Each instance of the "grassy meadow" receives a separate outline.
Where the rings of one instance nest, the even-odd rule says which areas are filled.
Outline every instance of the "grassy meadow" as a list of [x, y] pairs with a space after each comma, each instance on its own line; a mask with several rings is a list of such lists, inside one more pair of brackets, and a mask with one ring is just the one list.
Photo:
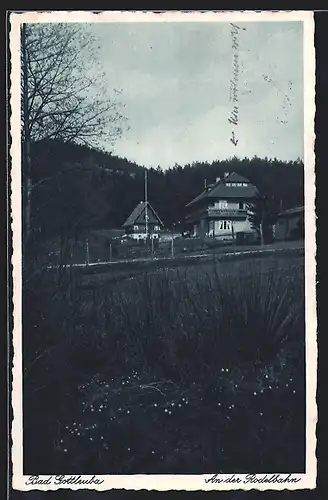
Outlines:
[[304, 257], [293, 254], [220, 261], [214, 258], [187, 265], [140, 268], [134, 273], [124, 273], [124, 269], [113, 270], [106, 276], [88, 278], [81, 269], [62, 270], [57, 273], [48, 271], [30, 280], [24, 287], [24, 339], [24, 470], [26, 474], [74, 473], [117, 474], [156, 473], [160, 474], [305, 471], [305, 442], [304, 279]]

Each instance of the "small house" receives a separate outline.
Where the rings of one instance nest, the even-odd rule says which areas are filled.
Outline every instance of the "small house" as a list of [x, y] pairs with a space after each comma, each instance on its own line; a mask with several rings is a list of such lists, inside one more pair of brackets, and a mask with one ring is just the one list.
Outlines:
[[126, 236], [138, 240], [146, 240], [147, 238], [154, 239], [159, 239], [161, 231], [163, 227], [163, 223], [152, 206], [151, 206], [149, 202], [141, 201], [134, 209], [123, 225]]
[[304, 235], [304, 206], [300, 206], [285, 210], [279, 213], [277, 222], [275, 228], [275, 239], [280, 240], [284, 240], [301, 239]]
[[205, 236], [222, 239], [234, 239], [238, 234], [243, 235], [247, 234], [254, 236], [255, 232], [248, 218], [248, 206], [256, 199], [258, 192], [257, 188], [247, 179], [236, 172], [231, 173], [225, 173], [222, 178], [217, 178], [215, 183], [206, 186], [204, 190], [186, 206], [186, 222], [193, 226], [193, 232], [194, 236], [204, 237]]

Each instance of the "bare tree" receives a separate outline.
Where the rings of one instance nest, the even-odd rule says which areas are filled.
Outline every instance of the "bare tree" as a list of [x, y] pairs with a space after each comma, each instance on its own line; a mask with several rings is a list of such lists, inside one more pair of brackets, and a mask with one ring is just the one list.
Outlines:
[[104, 74], [97, 59], [99, 46], [95, 37], [88, 29], [88, 25], [76, 23], [35, 23], [37, 24], [23, 24], [21, 34], [21, 70], [23, 169], [25, 232], [25, 240], [27, 240], [30, 232], [30, 202], [32, 189], [30, 148], [31, 143], [47, 139], [59, 139], [66, 142], [74, 142], [100, 148], [106, 143], [110, 145], [121, 134], [125, 121], [119, 96], [121, 91], [113, 90], [110, 96], [109, 89], [104, 86]]

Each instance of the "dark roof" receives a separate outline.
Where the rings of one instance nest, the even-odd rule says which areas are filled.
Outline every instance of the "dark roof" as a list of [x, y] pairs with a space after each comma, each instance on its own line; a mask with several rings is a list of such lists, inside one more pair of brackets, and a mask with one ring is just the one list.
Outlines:
[[[131, 226], [137, 223], [145, 223], [146, 202], [141, 201], [134, 209], [127, 219], [123, 225], [125, 227]], [[157, 223], [163, 225], [161, 220], [149, 202], [147, 202], [147, 208], [149, 216], [153, 219], [148, 221], [151, 223]]]
[[250, 181], [246, 178], [235, 172], [233, 172], [228, 175], [228, 176], [224, 178], [225, 181], [232, 182], [237, 182], [250, 183]]
[[299, 214], [304, 213], [304, 206], [300, 206], [298, 207], [294, 207], [283, 211], [278, 214], [278, 217], [282, 217], [291, 215], [295, 215]]
[[[249, 180], [235, 172], [232, 173], [223, 178], [219, 179], [216, 183], [210, 185], [201, 193], [186, 206], [189, 206], [203, 199], [208, 198], [220, 198], [224, 199], [233, 198], [254, 198], [258, 193], [257, 189]], [[233, 182], [237, 182], [247, 184], [247, 186], [239, 187], [231, 187], [226, 185], [226, 183], [230, 183]]]

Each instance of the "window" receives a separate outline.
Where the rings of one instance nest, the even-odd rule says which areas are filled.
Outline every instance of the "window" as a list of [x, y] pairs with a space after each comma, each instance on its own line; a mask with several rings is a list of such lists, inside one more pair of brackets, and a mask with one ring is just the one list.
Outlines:
[[243, 185], [243, 183], [237, 183], [238, 188], [239, 187], [242, 187]]
[[227, 188], [228, 187], [231, 187], [231, 183], [226, 183]]
[[232, 188], [233, 187], [236, 187], [237, 185], [237, 183], [231, 183]]
[[244, 203], [243, 202], [239, 202], [239, 208], [240, 210], [244, 209]]
[[243, 183], [242, 185], [243, 187], [247, 187], [247, 183]]
[[226, 230], [231, 230], [232, 223], [230, 222], [232, 221], [220, 221], [219, 229], [221, 230], [228, 231]]
[[139, 230], [139, 226], [138, 225], [134, 225], [133, 227], [134, 231], [138, 231]]
[[159, 229], [159, 226], [155, 225], [154, 227], [154, 231], [159, 231], [160, 227]]
[[220, 200], [220, 201], [215, 203], [215, 208], [222, 209], [226, 209], [228, 208], [228, 204], [227, 200]]

